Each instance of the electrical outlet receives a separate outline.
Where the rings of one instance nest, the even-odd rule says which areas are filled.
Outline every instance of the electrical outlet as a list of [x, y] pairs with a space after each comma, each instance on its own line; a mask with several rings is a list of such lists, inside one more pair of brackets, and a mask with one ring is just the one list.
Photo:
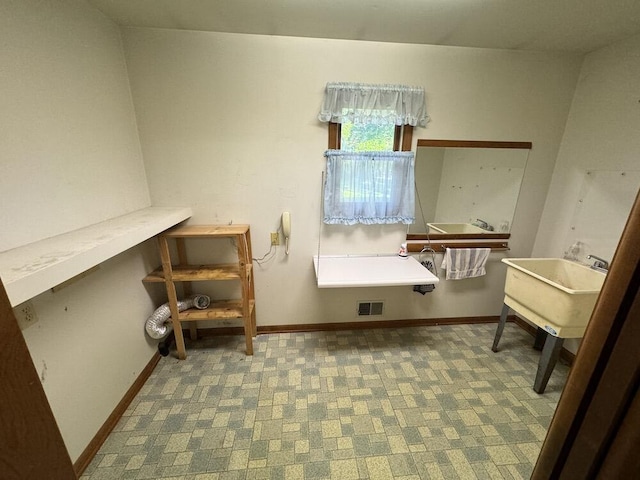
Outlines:
[[13, 309], [14, 314], [16, 317], [19, 326], [21, 330], [23, 330], [36, 323], [38, 319], [36, 312], [31, 301], [27, 301], [19, 305]]
[[273, 232], [269, 235], [271, 235], [271, 244], [272, 246], [276, 245], [275, 246], [279, 245], [279, 233], [277, 232]]

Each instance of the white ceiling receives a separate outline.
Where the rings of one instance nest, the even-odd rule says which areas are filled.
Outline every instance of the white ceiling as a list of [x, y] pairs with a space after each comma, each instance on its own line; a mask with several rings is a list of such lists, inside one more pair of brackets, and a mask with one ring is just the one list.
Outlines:
[[128, 26], [309, 37], [476, 47], [586, 53], [640, 32], [640, 0], [87, 0], [119, 25]]

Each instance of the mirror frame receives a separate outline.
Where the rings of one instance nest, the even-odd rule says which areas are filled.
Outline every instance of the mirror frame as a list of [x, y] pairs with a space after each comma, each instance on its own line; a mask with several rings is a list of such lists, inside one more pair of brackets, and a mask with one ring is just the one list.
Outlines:
[[[532, 142], [496, 141], [480, 141], [458, 140], [447, 140], [417, 139], [417, 147], [431, 147], [472, 148], [495, 148], [524, 149], [531, 150], [532, 146]], [[510, 239], [510, 233], [456, 234], [434, 233], [407, 233], [406, 240], [486, 240]]]

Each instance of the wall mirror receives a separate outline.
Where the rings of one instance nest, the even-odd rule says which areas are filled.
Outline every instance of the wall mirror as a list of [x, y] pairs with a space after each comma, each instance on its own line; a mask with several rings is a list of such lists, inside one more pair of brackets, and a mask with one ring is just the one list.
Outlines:
[[510, 230], [528, 157], [532, 144], [527, 142], [462, 141], [457, 140], [418, 140], [417, 146], [415, 171], [416, 189], [416, 221], [409, 229], [407, 240], [414, 240], [431, 239], [505, 239], [510, 238]]

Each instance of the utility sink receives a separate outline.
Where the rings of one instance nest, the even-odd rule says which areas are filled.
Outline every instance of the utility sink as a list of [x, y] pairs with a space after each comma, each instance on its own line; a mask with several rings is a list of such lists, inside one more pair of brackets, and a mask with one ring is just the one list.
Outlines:
[[565, 338], [579, 338], [583, 336], [606, 276], [605, 274], [573, 261], [555, 258], [512, 258], [501, 260], [507, 265], [504, 304], [492, 348], [493, 352], [498, 352], [498, 346], [510, 307], [538, 327], [534, 348], [542, 351], [533, 388], [538, 393], [543, 393], [552, 372], [558, 359]]
[[431, 233], [463, 234], [469, 233], [473, 234], [490, 233], [494, 233], [476, 226], [469, 223], [428, 223], [429, 228]]
[[606, 275], [589, 267], [570, 260], [555, 258], [526, 258], [510, 259], [506, 258], [501, 261], [507, 265], [504, 303], [508, 305], [526, 318], [552, 335], [563, 338], [581, 338], [584, 333]]

